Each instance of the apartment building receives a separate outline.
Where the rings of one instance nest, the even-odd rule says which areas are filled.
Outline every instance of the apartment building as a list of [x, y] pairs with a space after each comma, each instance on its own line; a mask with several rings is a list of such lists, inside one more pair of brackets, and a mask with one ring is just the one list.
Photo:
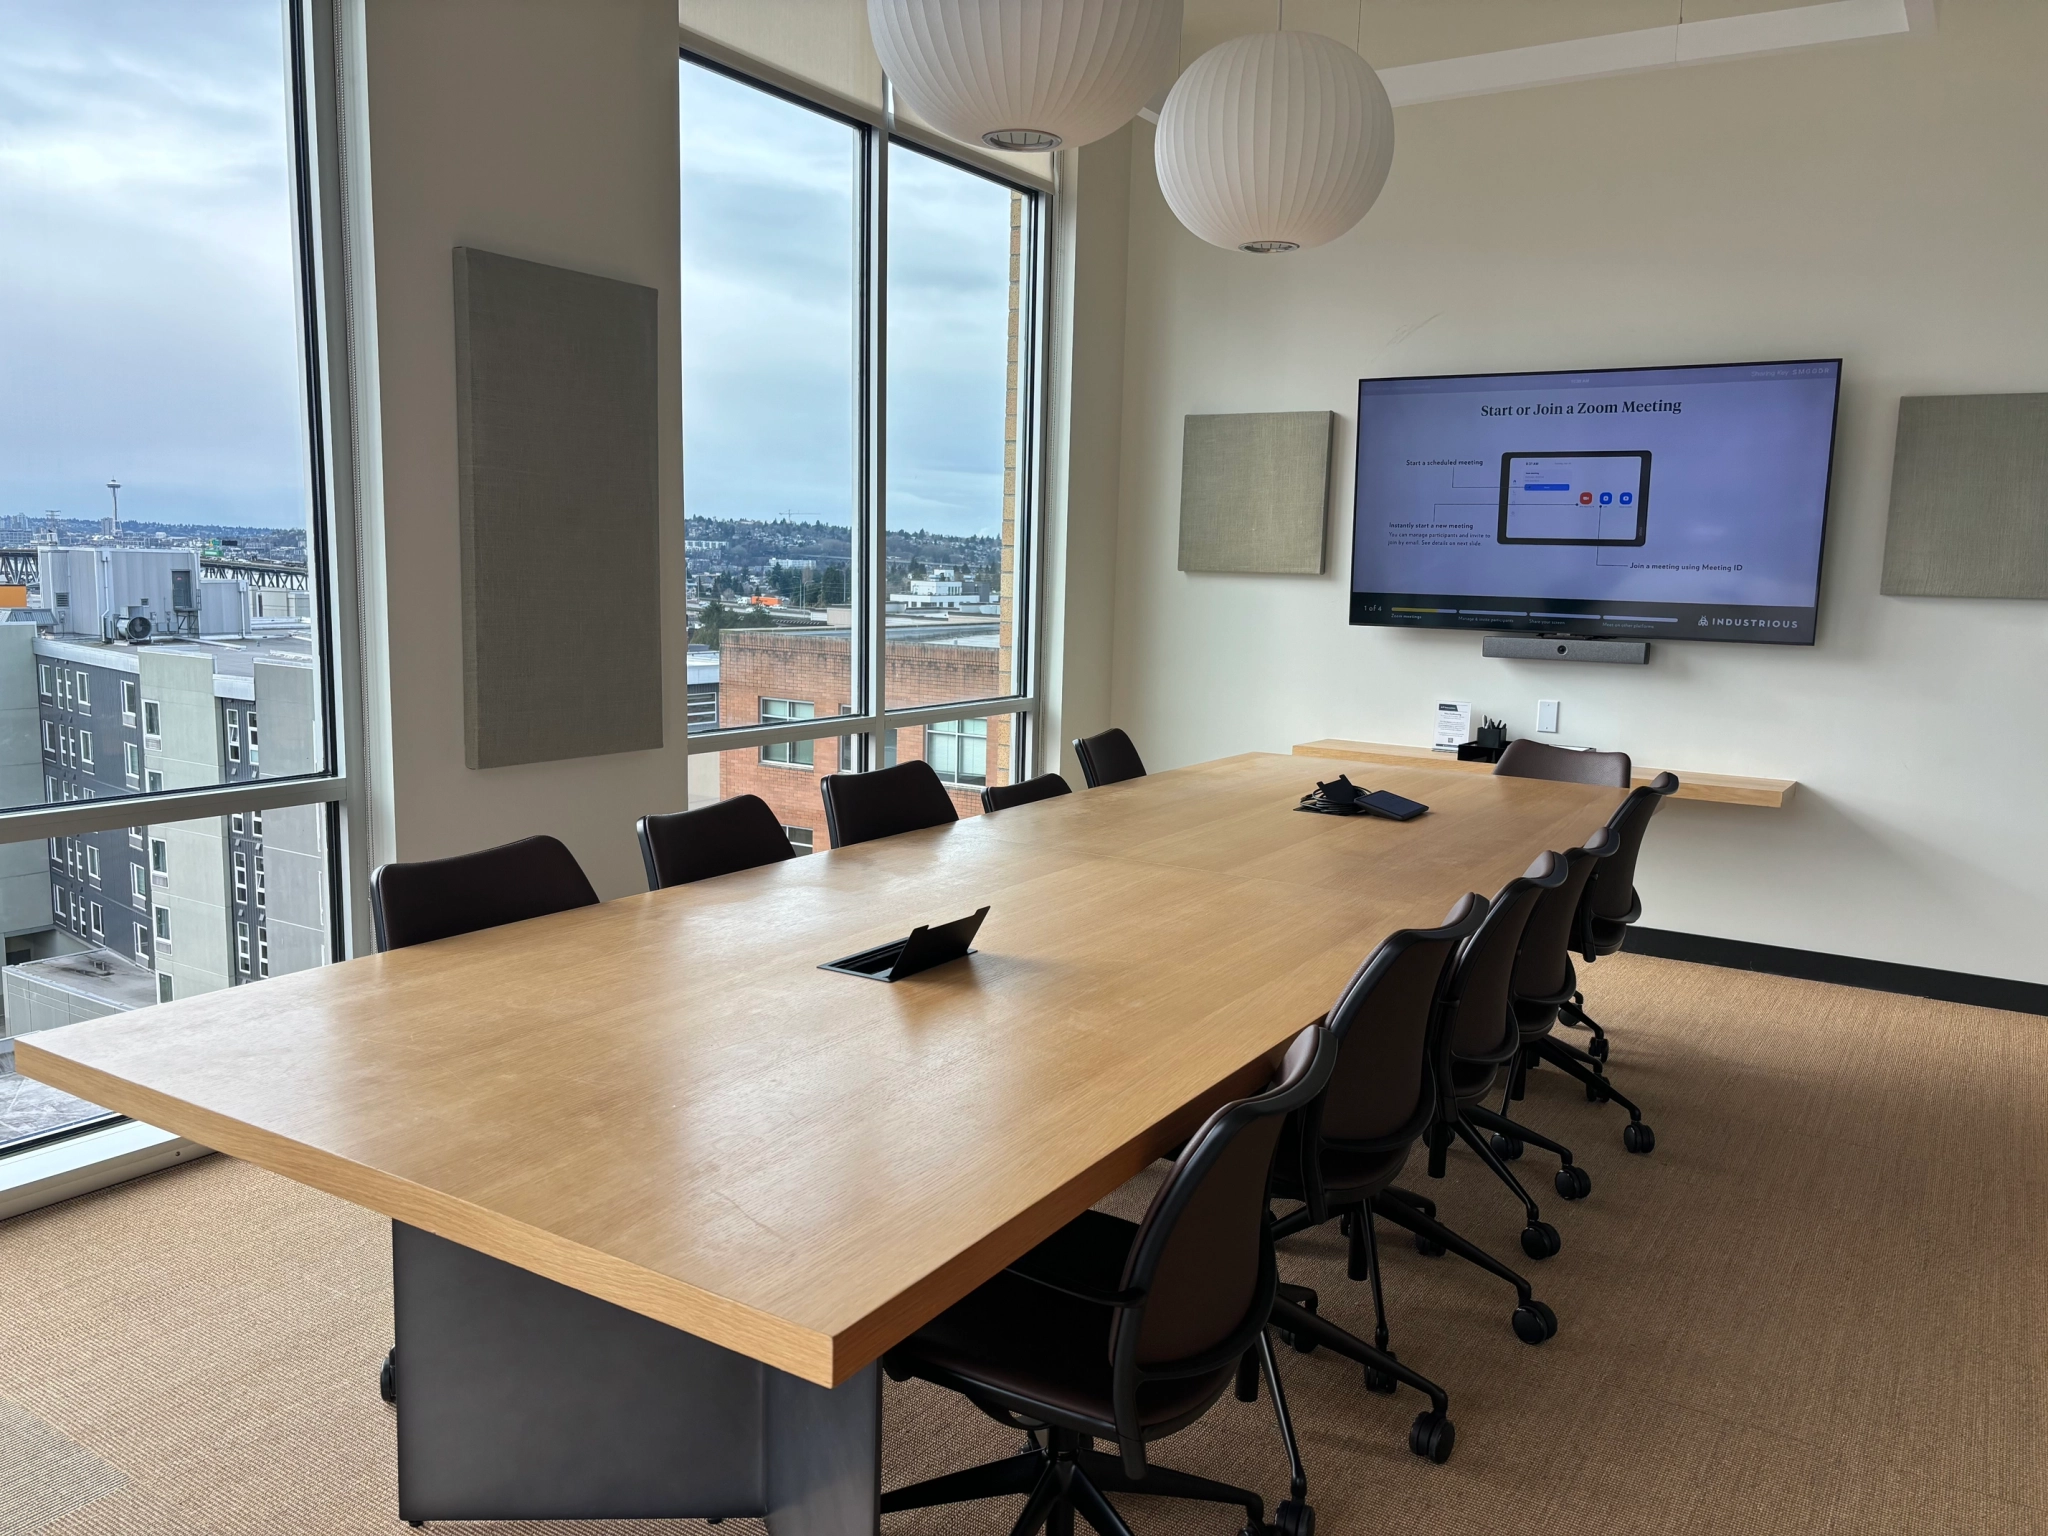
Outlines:
[[[301, 618], [255, 618], [244, 582], [200, 580], [197, 553], [177, 550], [42, 550], [37, 603], [0, 623], [0, 785], [11, 803], [56, 803], [224, 785], [318, 770], [323, 757], [317, 672], [309, 622]], [[5, 999], [8, 1034], [232, 986], [325, 962], [329, 903], [325, 814], [315, 806], [151, 823], [6, 848], [0, 867], [0, 918], [6, 933]]]

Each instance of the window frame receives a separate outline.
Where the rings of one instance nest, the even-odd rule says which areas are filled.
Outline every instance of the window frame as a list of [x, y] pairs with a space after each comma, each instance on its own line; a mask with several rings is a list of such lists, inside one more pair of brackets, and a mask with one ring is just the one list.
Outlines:
[[[841, 122], [858, 132], [860, 153], [856, 455], [859, 461], [854, 510], [852, 577], [854, 704], [838, 717], [820, 713], [815, 721], [688, 730], [688, 755], [760, 748], [782, 745], [845, 736], [853, 743], [851, 772], [881, 766], [881, 732], [975, 718], [1012, 717], [1009, 772], [1016, 783], [1032, 775], [1042, 755], [1043, 579], [1048, 388], [1050, 353], [1049, 299], [1060, 192], [1054, 179], [897, 119], [892, 111], [824, 90], [682, 27], [679, 64], [695, 65]], [[1027, 212], [1022, 251], [1012, 628], [1013, 692], [922, 707], [891, 708], [887, 692], [887, 508], [888, 150], [896, 144], [1025, 195]]]
[[[367, 277], [345, 253], [362, 239], [348, 212], [362, 195], [344, 182], [344, 161], [358, 150], [344, 135], [344, 102], [358, 111], [365, 91], [358, 42], [345, 26], [346, 0], [273, 0], [282, 18], [286, 193], [298, 362], [300, 452], [307, 517], [307, 584], [318, 686], [319, 770], [280, 778], [165, 788], [163, 770], [146, 765], [162, 747], [160, 706], [141, 697], [139, 679], [120, 678], [124, 723], [159, 725], [143, 744], [140, 793], [99, 798], [47, 775], [45, 803], [0, 810], [0, 844], [80, 836], [127, 827], [133, 845], [138, 827], [303, 805], [322, 808], [320, 845], [326, 864], [324, 957], [337, 962], [368, 947], [368, 801], [362, 778], [349, 772], [352, 744], [363, 740], [364, 697], [358, 570], [361, 464], [355, 387]], [[90, 713], [91, 685], [62, 666], [38, 662], [38, 697], [49, 705]], [[0, 1148], [0, 1164], [58, 1138], [123, 1120], [111, 1113]], [[134, 924], [141, 946], [167, 916], [151, 893], [147, 920]], [[159, 972], [159, 1000], [171, 1000], [170, 978]], [[124, 1176], [108, 1164], [107, 1183]]]

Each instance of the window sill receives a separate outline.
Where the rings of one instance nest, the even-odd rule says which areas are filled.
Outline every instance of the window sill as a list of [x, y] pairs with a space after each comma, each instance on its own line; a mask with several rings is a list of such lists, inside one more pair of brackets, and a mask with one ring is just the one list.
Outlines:
[[0, 1157], [0, 1221], [206, 1155], [210, 1150], [168, 1131], [130, 1120], [102, 1128], [81, 1132]]

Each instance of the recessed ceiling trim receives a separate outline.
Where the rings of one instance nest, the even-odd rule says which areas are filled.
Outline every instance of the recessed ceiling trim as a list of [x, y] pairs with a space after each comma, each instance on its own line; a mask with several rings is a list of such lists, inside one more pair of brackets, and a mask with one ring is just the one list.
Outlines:
[[1825, 3], [1626, 32], [1389, 68], [1379, 73], [1395, 106], [1489, 94], [1900, 34], [1934, 31], [1934, 0], [1831, 0]]
[[[1902, 34], [1928, 34], [1936, 29], [1935, 0], [1829, 0], [1823, 3], [1598, 36], [1387, 68], [1378, 73], [1395, 107], [1471, 97]], [[1155, 101], [1139, 115], [1156, 124], [1160, 102]]]

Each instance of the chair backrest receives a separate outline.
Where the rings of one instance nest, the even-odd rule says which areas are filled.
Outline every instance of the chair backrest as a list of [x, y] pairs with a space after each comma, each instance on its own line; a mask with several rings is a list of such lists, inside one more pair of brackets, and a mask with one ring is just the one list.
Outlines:
[[1612, 856], [1617, 845], [1614, 835], [1605, 827], [1596, 830], [1581, 847], [1569, 849], [1562, 854], [1566, 878], [1558, 885], [1542, 891], [1527, 921], [1514, 962], [1510, 986], [1514, 1001], [1551, 1005], [1568, 998], [1575, 985], [1575, 972], [1570, 959], [1575, 920], [1588, 883], [1601, 863]]
[[1111, 728], [1094, 736], [1074, 739], [1073, 746], [1088, 787], [1092, 788], [1145, 776], [1146, 769], [1130, 737], [1121, 728]]
[[834, 849], [956, 821], [959, 816], [945, 787], [929, 764], [919, 759], [864, 773], [841, 773], [825, 776], [820, 785], [831, 845]]
[[743, 794], [692, 811], [645, 816], [638, 821], [636, 830], [651, 891], [793, 858], [795, 853], [776, 815], [762, 798], [752, 794]]
[[1628, 788], [1632, 775], [1632, 764], [1628, 753], [1568, 749], [1524, 738], [1510, 742], [1493, 769], [1496, 775]]
[[1607, 830], [1615, 836], [1617, 845], [1611, 857], [1601, 860], [1588, 884], [1582, 910], [1587, 916], [1607, 923], [1632, 923], [1641, 912], [1634, 891], [1634, 874], [1641, 843], [1649, 822], [1664, 799], [1678, 790], [1679, 780], [1671, 773], [1660, 773], [1650, 784], [1633, 790], [1608, 821]]
[[536, 836], [480, 851], [436, 860], [381, 865], [371, 876], [371, 900], [376, 950], [383, 952], [598, 903], [598, 897], [569, 849], [552, 836]]
[[1512, 976], [1525, 929], [1544, 892], [1561, 886], [1568, 876], [1567, 862], [1558, 854], [1545, 852], [1495, 896], [1483, 921], [1461, 947], [1446, 984], [1442, 1032], [1444, 1061], [1500, 1062], [1520, 1049], [1520, 1031], [1512, 1011]]
[[1305, 1187], [1320, 1187], [1316, 1148], [1325, 1143], [1375, 1143], [1419, 1135], [1434, 1107], [1433, 1077], [1427, 1066], [1427, 1050], [1454, 956], [1486, 916], [1488, 902], [1468, 893], [1434, 930], [1401, 930], [1384, 939], [1354, 974], [1325, 1018], [1340, 1051], [1329, 1087], [1302, 1123]]
[[1071, 788], [1062, 775], [1052, 772], [1016, 784], [992, 786], [983, 789], [981, 796], [984, 812], [989, 813], [1072, 793]]
[[1291, 1041], [1275, 1079], [1261, 1094], [1220, 1107], [1186, 1143], [1139, 1225], [1121, 1278], [1124, 1290], [1144, 1292], [1140, 1303], [1119, 1309], [1110, 1344], [1118, 1435], [1127, 1462], [1143, 1467], [1137, 1388], [1146, 1377], [1184, 1375], [1225, 1368], [1255, 1342], [1269, 1315], [1277, 1282], [1267, 1205], [1274, 1151], [1287, 1116], [1305, 1107], [1324, 1089], [1337, 1057], [1336, 1042], [1320, 1023], [1303, 1030]]

